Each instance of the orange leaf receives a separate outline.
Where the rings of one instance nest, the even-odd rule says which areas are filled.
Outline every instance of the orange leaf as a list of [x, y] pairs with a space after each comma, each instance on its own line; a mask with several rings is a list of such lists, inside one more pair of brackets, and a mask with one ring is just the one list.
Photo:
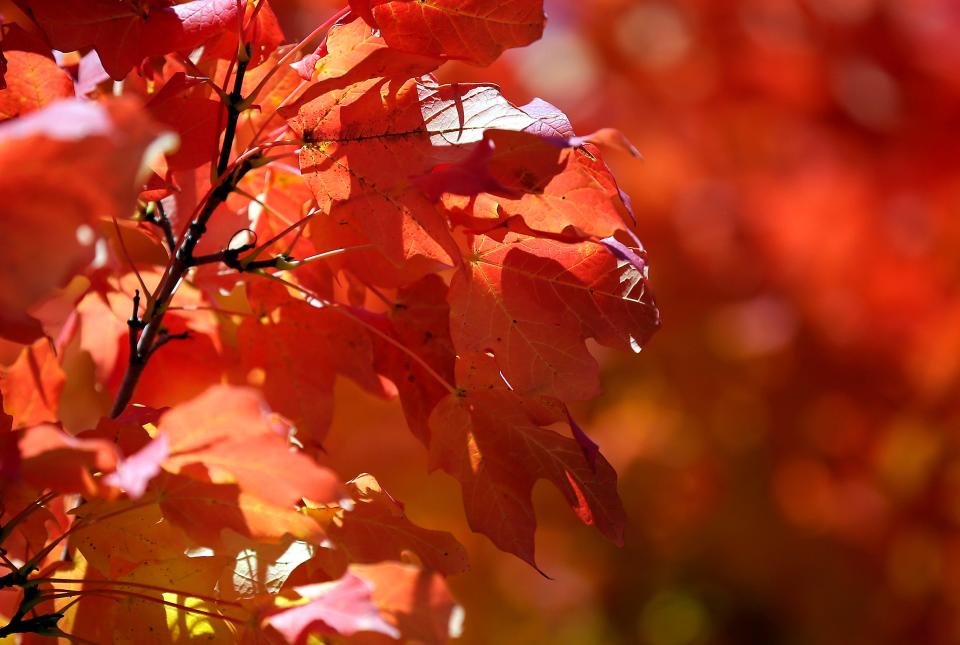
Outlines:
[[468, 520], [472, 529], [488, 536], [499, 548], [517, 555], [535, 567], [534, 534], [536, 521], [531, 499], [532, 489], [538, 479], [547, 479], [558, 489], [583, 522], [596, 528], [614, 542], [621, 544], [625, 519], [623, 507], [616, 490], [616, 472], [600, 454], [591, 467], [577, 442], [545, 427], [566, 419], [551, 402], [524, 398], [504, 386], [492, 358], [482, 354], [475, 354], [458, 360], [458, 383], [470, 383], [463, 394], [452, 394], [439, 404], [431, 416], [432, 439], [430, 449], [431, 466], [440, 467], [460, 481]]
[[[180, 527], [192, 538], [203, 545], [220, 545], [225, 528], [242, 535], [266, 542], [276, 542], [288, 534], [296, 538], [316, 543], [323, 539], [323, 532], [314, 520], [288, 506], [279, 506], [268, 502], [255, 495], [242, 491], [234, 484], [211, 484], [186, 477], [162, 474], [156, 481], [156, 489], [160, 495], [160, 505], [165, 517]], [[284, 474], [297, 475], [293, 472]]]
[[151, 97], [146, 107], [155, 119], [177, 133], [181, 142], [175, 153], [168, 155], [168, 167], [174, 171], [192, 169], [216, 159], [217, 141], [222, 125], [220, 117], [220, 102], [211, 98], [210, 86], [193, 79], [188, 79], [182, 71], [172, 76], [160, 90]]
[[297, 429], [297, 439], [306, 446], [317, 449], [321, 446], [332, 418], [333, 386], [337, 374], [345, 374], [372, 392], [383, 394], [383, 387], [373, 368], [374, 354], [370, 338], [363, 328], [332, 308], [317, 308], [299, 300], [280, 307], [273, 320], [245, 319], [239, 328], [238, 339], [241, 360], [246, 370], [260, 369], [264, 371], [263, 391], [267, 401], [273, 408], [293, 421]]
[[399, 51], [388, 47], [379, 33], [362, 20], [354, 20], [346, 24], [339, 24], [332, 27], [326, 38], [325, 52], [316, 52], [299, 61], [295, 66], [302, 77], [318, 81], [302, 99], [309, 100], [330, 91], [373, 78], [386, 78], [402, 80], [419, 77], [432, 71], [443, 61], [439, 58], [420, 53]]
[[304, 454], [292, 450], [281, 424], [272, 422], [265, 416], [263, 400], [253, 389], [217, 385], [195, 399], [175, 407], [161, 417], [158, 431], [168, 437], [170, 456], [164, 464], [164, 469], [204, 482], [219, 484], [235, 484], [240, 493], [253, 496], [273, 506], [291, 507], [303, 497], [322, 503], [334, 502], [342, 497], [340, 486], [332, 472], [319, 466]]
[[396, 638], [400, 635], [394, 627], [384, 621], [372, 600], [371, 583], [348, 572], [339, 580], [296, 587], [295, 591], [309, 602], [279, 611], [266, 618], [265, 622], [281, 633], [289, 643], [306, 643], [310, 634], [349, 636], [362, 631], [376, 631]]
[[453, 575], [466, 572], [469, 568], [467, 553], [450, 533], [421, 528], [408, 520], [405, 515], [403, 505], [383, 490], [372, 475], [364, 474], [347, 483], [348, 492], [355, 504], [326, 526], [327, 537], [344, 549], [352, 562], [375, 562], [383, 560], [402, 560], [407, 552], [412, 552], [421, 565], [444, 575]]
[[[437, 164], [459, 162], [469, 157], [487, 131], [494, 129], [521, 130], [538, 127], [541, 117], [524, 111], [507, 101], [493, 85], [438, 85], [426, 78], [421, 82], [411, 80], [398, 87], [373, 79], [338, 90], [299, 103], [289, 126], [305, 142], [300, 154], [300, 168], [322, 209], [329, 209], [332, 219], [345, 221], [396, 263], [419, 255], [444, 264], [453, 264], [459, 255], [449, 232], [449, 225], [439, 209], [414, 180], [427, 175]], [[543, 168], [539, 168], [537, 182], [546, 181]], [[539, 137], [529, 133], [528, 138], [540, 142]]]
[[[9, 334], [8, 325], [22, 317], [22, 312], [61, 285], [93, 259], [94, 251], [92, 226], [100, 216], [123, 218], [129, 215], [135, 205], [135, 181], [147, 147], [155, 139], [156, 131], [133, 100], [99, 103], [71, 100], [57, 102], [35, 112], [0, 125], [0, 194], [5, 195], [0, 208], [0, 237], [5, 244], [4, 261], [0, 269], [0, 336]], [[36, 253], [36, 240], [41, 237], [44, 242], [42, 259]]]
[[43, 51], [43, 43], [35, 43], [33, 38], [17, 25], [4, 23], [0, 28], [3, 32], [3, 45], [7, 66], [5, 75], [6, 89], [0, 89], [0, 121], [13, 118], [40, 108], [58, 99], [74, 97], [74, 84], [69, 75], [58, 66], [49, 50]]
[[[439, 276], [430, 275], [398, 291], [385, 330], [401, 347], [375, 337], [376, 345], [377, 368], [396, 384], [407, 422], [412, 432], [425, 444], [429, 443], [429, 416], [436, 404], [449, 393], [449, 387], [454, 381], [455, 352], [450, 335], [450, 311], [447, 301], [447, 286]], [[431, 368], [429, 372], [423, 363]]]
[[493, 352], [507, 382], [519, 392], [555, 396], [562, 399], [588, 399], [599, 391], [599, 370], [584, 342], [589, 336], [606, 345], [638, 351], [659, 325], [659, 315], [647, 290], [643, 267], [615, 255], [607, 246], [593, 243], [570, 244], [511, 235], [501, 244], [480, 235], [474, 242], [471, 255], [453, 278], [449, 295], [453, 338], [458, 351]]
[[350, 4], [362, 15], [372, 17], [388, 45], [398, 50], [461, 59], [479, 65], [488, 65], [506, 49], [530, 44], [541, 37], [545, 20], [542, 0], [398, 0], [351, 0]]
[[[370, 565], [351, 565], [349, 572], [371, 583], [373, 587], [373, 601], [387, 622], [397, 627], [404, 641], [431, 644], [441, 644], [460, 636], [464, 611], [456, 602], [442, 577], [436, 573], [430, 572], [411, 565], [394, 562], [384, 562]], [[351, 643], [371, 643], [393, 642], [373, 634], [362, 634], [349, 639]]]
[[44, 31], [53, 47], [62, 51], [73, 51], [91, 47], [97, 51], [104, 68], [114, 80], [121, 80], [145, 58], [162, 55], [174, 51], [189, 51], [224, 29], [236, 26], [239, 3], [234, 0], [198, 0], [177, 4], [161, 0], [148, 0], [137, 4], [118, 3], [112, 0], [19, 0], [20, 4], [28, 11]]
[[32, 345], [24, 347], [16, 361], [8, 368], [0, 370], [0, 389], [4, 411], [13, 418], [13, 428], [22, 428], [45, 422], [54, 422], [58, 421], [57, 408], [65, 383], [65, 375], [58, 359], [49, 341], [41, 338]]
[[113, 470], [116, 465], [118, 456], [115, 446], [108, 441], [97, 439], [81, 440], [68, 435], [54, 425], [43, 424], [24, 430], [19, 442], [20, 461], [18, 474], [22, 480], [40, 490], [48, 488], [61, 493], [79, 493], [93, 496], [99, 484], [93, 478], [93, 473]]
[[[520, 217], [532, 231], [553, 236], [574, 236], [578, 238], [604, 238], [628, 229], [627, 222], [632, 220], [616, 181], [593, 144], [568, 147], [570, 141], [553, 137], [546, 139], [527, 132], [492, 131], [485, 134], [485, 142], [492, 146], [492, 151], [478, 164], [469, 162], [454, 169], [467, 171], [471, 183], [457, 190], [448, 171], [432, 179], [426, 178], [419, 183], [433, 194], [446, 191], [442, 203], [461, 218], [462, 223], [484, 231], [510, 217]], [[477, 196], [471, 200], [457, 195]]]

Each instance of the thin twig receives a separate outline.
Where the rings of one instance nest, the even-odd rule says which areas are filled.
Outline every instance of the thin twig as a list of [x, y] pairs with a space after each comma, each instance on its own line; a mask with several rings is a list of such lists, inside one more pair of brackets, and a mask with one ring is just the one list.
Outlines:
[[[71, 634], [61, 631], [59, 635], [60, 637], [82, 645], [100, 645], [93, 641]], [[71, 605], [74, 603], [70, 603]]]
[[5, 566], [15, 571], [19, 569], [6, 555], [6, 551], [0, 548], [0, 560], [2, 560], [4, 565]]
[[149, 506], [153, 504], [158, 503], [159, 499], [155, 498], [145, 500], [142, 499], [125, 507], [97, 516], [93, 516], [82, 518], [85, 522], [84, 527], [121, 515], [128, 512]]
[[141, 213], [142, 221], [156, 226], [161, 230], [168, 249], [171, 254], [175, 251], [176, 245], [175, 237], [172, 229], [172, 225], [169, 219], [166, 215], [162, 202], [158, 200], [144, 208]]
[[83, 596], [77, 596], [76, 598], [60, 609], [60, 613], [64, 614], [77, 603], [83, 600]]
[[266, 149], [274, 147], [285, 146], [294, 146], [299, 147], [303, 145], [303, 141], [291, 140], [274, 140], [270, 141], [267, 141], [263, 143], [257, 144], [257, 147], [261, 149]]
[[[242, 85], [249, 59], [250, 52], [246, 51], [246, 56], [238, 60], [233, 90], [229, 96], [227, 104], [228, 112], [226, 127], [224, 133], [224, 144], [222, 148], [217, 166], [217, 172], [220, 176], [226, 171], [232, 151], [236, 128], [240, 113], [245, 109], [246, 103], [242, 95]], [[246, 45], [242, 47], [246, 50], [250, 49]]]
[[169, 334], [163, 331], [161, 331], [156, 341], [150, 349], [147, 358], [151, 356], [163, 346], [172, 341], [179, 340], [189, 340], [191, 331], [186, 331], [174, 334]]
[[391, 308], [395, 306], [395, 302], [387, 298], [385, 294], [382, 293], [382, 291], [373, 285], [368, 283], [365, 280], [363, 283], [365, 288], [366, 288], [377, 297], [386, 305]]
[[[219, 619], [236, 624], [244, 624], [243, 620], [229, 616], [193, 607], [183, 604], [144, 594], [122, 590], [97, 589], [95, 590], [83, 590], [59, 592], [61, 598], [73, 596], [91, 596], [118, 599], [128, 597], [164, 605], [187, 612]], [[189, 598], [191, 594], [181, 594]]]
[[[245, 175], [260, 164], [259, 159], [254, 156], [229, 164], [229, 156], [232, 149], [238, 115], [243, 106], [241, 101], [228, 104], [228, 125], [232, 123], [225, 134], [220, 158], [223, 169], [182, 238], [152, 298], [152, 305], [145, 318], [146, 322], [135, 351], [131, 353], [126, 372], [110, 413], [111, 419], [119, 416], [129, 403], [162, 327], [163, 318], [173, 296], [193, 262], [193, 253], [206, 230], [208, 221], [220, 204], [224, 203]], [[238, 66], [234, 94], [238, 97], [247, 64], [241, 62]]]
[[299, 50], [303, 48], [306, 44], [322, 33], [326, 32], [342, 18], [350, 12], [349, 6], [342, 9], [332, 16], [325, 22], [319, 26], [285, 53], [273, 68], [268, 71], [248, 97], [250, 101], [255, 101], [260, 92], [264, 89], [269, 80], [295, 56]]
[[172, 228], [172, 224], [165, 212], [165, 208], [159, 199], [156, 203], [157, 223], [162, 229], [171, 253], [175, 252], [176, 246], [176, 240]]
[[144, 327], [143, 323], [139, 316], [140, 300], [140, 290], [135, 290], [133, 301], [132, 312], [131, 316], [127, 321], [129, 333], [129, 350], [132, 356], [136, 353], [140, 330]]
[[295, 229], [299, 227], [304, 227], [309, 220], [321, 212], [318, 208], [313, 208], [299, 220], [291, 224], [286, 228], [281, 231], [268, 241], [258, 246], [247, 259], [250, 260], [255, 259], [273, 244], [281, 239]]
[[[311, 84], [307, 81], [301, 80], [301, 82], [283, 98], [263, 120], [251, 139], [252, 144], [256, 144], [261, 138], [266, 128], [277, 115], [280, 114], [280, 109], [286, 106], [295, 96], [299, 96]], [[267, 138], [285, 133], [287, 126], [282, 126], [269, 133]]]
[[168, 311], [185, 311], [190, 312], [209, 311], [220, 315], [229, 316], [254, 316], [253, 312], [246, 312], [234, 310], [230, 310], [210, 305], [187, 305], [185, 306], [174, 306], [168, 307]]
[[269, 213], [275, 216], [286, 224], [291, 223], [289, 219], [266, 202], [256, 196], [249, 193], [241, 188], [238, 188], [236, 193], [246, 198], [260, 206]]
[[[242, 259], [238, 257], [239, 252], [247, 249], [242, 247], [237, 249], [228, 249], [216, 253], [198, 257], [194, 259], [195, 265], [221, 262], [228, 267], [240, 272], [254, 272], [265, 269], [277, 269], [283, 271], [289, 271], [319, 260], [336, 256], [346, 252], [370, 249], [371, 244], [339, 248], [315, 254], [299, 260], [283, 254], [264, 260], [251, 260], [252, 255]], [[248, 249], [253, 245], [247, 245]]]
[[138, 281], [145, 294], [149, 292], [141, 275], [134, 263], [125, 243], [117, 218], [114, 215], [113, 221], [119, 245], [124, 256], [131, 269], [135, 274]]
[[224, 89], [219, 86], [214, 80], [197, 67], [195, 63], [186, 56], [182, 54], [178, 54], [178, 59], [191, 74], [190, 78], [198, 80], [209, 85], [215, 91], [222, 101], [227, 102], [228, 96]]
[[[240, 254], [255, 248], [255, 243], [246, 243], [238, 247], [222, 249], [218, 252], [194, 257], [192, 261], [193, 266], [198, 266], [217, 263], [223, 263], [229, 267], [234, 268], [238, 260]], [[238, 234], [248, 229], [244, 229], [234, 234], [234, 238]]]
[[54, 492], [50, 492], [43, 495], [36, 500], [27, 505], [5, 524], [0, 529], [0, 544], [4, 543], [15, 527], [27, 517], [37, 510], [44, 507], [45, 504], [57, 497], [58, 493]]
[[253, 24], [257, 17], [262, 7], [267, 4], [267, 0], [260, 0], [256, 5], [250, 17], [246, 22], [245, 29], [250, 28]]
[[82, 519], [75, 521], [70, 527], [37, 553], [19, 569], [22, 576], [26, 576], [31, 572], [37, 569], [39, 565], [46, 556], [56, 548], [58, 544], [67, 538], [80, 528], [86, 526]]
[[154, 585], [129, 581], [111, 580], [72, 579], [66, 578], [40, 578], [35, 580], [42, 583], [57, 584], [109, 585], [123, 586], [160, 592], [189, 597], [225, 605], [239, 607], [243, 606], [240, 602], [223, 599], [218, 598], [201, 594]]

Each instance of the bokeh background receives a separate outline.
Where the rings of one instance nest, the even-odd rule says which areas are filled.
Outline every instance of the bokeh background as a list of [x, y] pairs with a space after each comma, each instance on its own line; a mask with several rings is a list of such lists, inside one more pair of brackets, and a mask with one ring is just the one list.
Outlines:
[[[470, 549], [473, 569], [452, 583], [467, 612], [463, 643], [642, 643], [650, 645], [909, 644], [960, 643], [960, 293], [960, 2], [951, 0], [546, 0], [549, 22], [543, 41], [508, 54], [489, 69], [446, 66], [444, 80], [496, 81], [517, 104], [538, 95], [564, 108], [580, 134], [605, 126], [620, 128], [646, 156], [643, 162], [613, 153], [606, 155], [634, 204], [665, 326], [639, 357], [602, 352], [606, 395], [576, 413], [621, 475], [620, 489], [631, 519], [625, 548], [618, 549], [578, 523], [554, 491], [538, 487], [538, 559], [552, 581], [468, 532], [455, 482], [439, 473], [427, 475], [424, 451], [405, 430], [398, 406], [377, 402], [342, 383], [337, 419], [328, 444], [332, 462], [345, 478], [369, 470], [402, 501], [416, 522], [453, 531]], [[338, 2], [274, 0], [289, 37], [303, 36], [332, 12]]]

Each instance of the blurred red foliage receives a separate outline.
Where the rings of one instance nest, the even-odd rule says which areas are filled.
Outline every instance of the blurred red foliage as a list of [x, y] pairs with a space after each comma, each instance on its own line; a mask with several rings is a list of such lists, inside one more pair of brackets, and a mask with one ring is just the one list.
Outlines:
[[[343, 392], [359, 404], [341, 404], [328, 447], [342, 468], [381, 473], [385, 486], [406, 500], [414, 520], [456, 527], [471, 552], [473, 571], [452, 581], [468, 610], [464, 642], [643, 643], [658, 645], [809, 643], [827, 644], [960, 643], [960, 448], [960, 309], [957, 250], [960, 246], [960, 5], [953, 0], [593, 0], [577, 2], [546, 2], [550, 21], [543, 42], [507, 54], [490, 69], [457, 66], [443, 80], [497, 80], [516, 103], [538, 96], [566, 107], [579, 133], [610, 125], [622, 129], [647, 158], [609, 157], [637, 212], [665, 325], [641, 360], [605, 353], [605, 396], [590, 409], [576, 411], [619, 470], [631, 525], [623, 551], [601, 542], [571, 519], [558, 496], [538, 488], [538, 504], [548, 515], [537, 545], [550, 582], [468, 534], [452, 482], [393, 465], [424, 459], [390, 406], [369, 403], [360, 392]], [[334, 2], [274, 2], [290, 37], [329, 12]], [[382, 450], [374, 454], [354, 426], [381, 427]]]

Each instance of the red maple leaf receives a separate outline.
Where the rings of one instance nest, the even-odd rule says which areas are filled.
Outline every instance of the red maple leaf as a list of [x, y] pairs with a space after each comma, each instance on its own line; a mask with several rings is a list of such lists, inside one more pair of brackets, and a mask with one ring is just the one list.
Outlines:
[[238, 3], [234, 0], [194, 0], [177, 4], [164, 0], [135, 0], [120, 2], [113, 0], [17, 0], [17, 4], [40, 25], [53, 48], [63, 51], [73, 51], [91, 47], [97, 52], [104, 69], [116, 80], [122, 80], [128, 72], [146, 58], [179, 51], [188, 52], [222, 30], [237, 27]]
[[461, 59], [480, 65], [487, 65], [497, 58], [505, 49], [527, 45], [540, 38], [545, 20], [542, 0], [510, 0], [493, 3], [482, 0], [459, 2], [455, 0], [351, 0], [350, 4], [359, 14], [381, 30], [388, 45], [398, 50]]
[[442, 468], [460, 481], [468, 520], [472, 529], [487, 535], [499, 548], [517, 555], [535, 567], [534, 547], [535, 515], [531, 498], [533, 487], [538, 479], [547, 479], [556, 487], [584, 523], [592, 525], [614, 542], [622, 544], [625, 514], [616, 489], [616, 473], [605, 459], [598, 457], [591, 466], [576, 440], [559, 434], [546, 427], [567, 419], [553, 401], [523, 397], [507, 388], [491, 358], [483, 354], [467, 354], [458, 361], [458, 380], [461, 390], [450, 395], [435, 408], [430, 419], [431, 430], [430, 457], [432, 466]]
[[591, 242], [571, 244], [510, 234], [501, 244], [483, 236], [475, 241], [472, 251], [451, 282], [450, 292], [452, 335], [458, 351], [492, 351], [507, 382], [518, 392], [551, 395], [567, 400], [593, 397], [599, 389], [598, 367], [586, 348], [585, 339], [591, 337], [603, 344], [638, 352], [659, 325], [658, 314], [648, 290], [643, 269], [612, 253], [607, 246]]

